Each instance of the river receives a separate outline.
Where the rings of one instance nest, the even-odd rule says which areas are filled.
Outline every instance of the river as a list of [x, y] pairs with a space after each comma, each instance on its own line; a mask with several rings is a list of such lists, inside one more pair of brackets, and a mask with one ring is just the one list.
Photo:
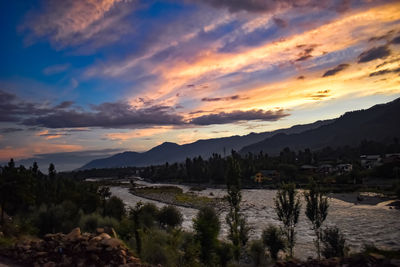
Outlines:
[[[400, 249], [400, 211], [393, 209], [381, 204], [375, 205], [357, 205], [337, 199], [329, 196], [329, 205], [328, 216], [324, 224], [326, 226], [336, 226], [340, 228], [345, 236], [347, 244], [352, 252], [361, 250], [364, 244], [373, 244], [379, 248], [396, 249]], [[269, 224], [280, 225], [274, 210], [274, 198], [276, 194], [276, 190], [253, 189], [246, 189], [242, 191], [242, 201], [241, 206], [248, 223], [252, 229], [250, 233], [250, 239], [260, 238], [263, 229]], [[315, 257], [315, 249], [313, 244], [314, 234], [310, 228], [311, 226], [304, 213], [305, 207], [304, 199], [301, 197], [302, 205], [302, 209], [298, 225], [296, 226], [297, 237], [295, 249], [295, 256], [302, 259], [306, 259], [309, 255]], [[134, 207], [138, 201], [155, 203], [159, 208], [166, 204], [156, 201], [149, 200], [130, 194], [127, 187], [111, 187], [112, 194], [122, 199], [127, 206]], [[196, 209], [180, 207], [177, 208], [182, 212], [184, 220], [182, 226], [185, 230], [192, 231], [192, 221], [197, 213]], [[196, 193], [200, 195], [211, 197], [223, 197], [227, 192], [222, 189], [213, 189], [210, 188]], [[225, 221], [226, 212], [220, 212], [220, 220], [222, 225], [221, 238], [226, 238], [227, 228]], [[189, 190], [188, 186], [178, 185], [185, 191]], [[143, 185], [148, 185], [155, 186], [158, 184], [148, 184], [144, 182], [139, 182]]]

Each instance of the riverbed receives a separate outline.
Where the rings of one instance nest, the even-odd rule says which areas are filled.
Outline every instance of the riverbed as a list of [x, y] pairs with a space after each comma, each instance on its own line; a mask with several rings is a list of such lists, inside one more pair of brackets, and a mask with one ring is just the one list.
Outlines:
[[[387, 206], [380, 203], [376, 205], [364, 205], [347, 202], [335, 197], [329, 197], [329, 205], [328, 216], [324, 224], [326, 226], [336, 226], [340, 228], [345, 236], [347, 244], [352, 252], [359, 251], [366, 244], [373, 244], [379, 248], [390, 249], [400, 249], [400, 211], [395, 209], [391, 209]], [[263, 229], [269, 224], [280, 225], [274, 210], [274, 198], [276, 194], [276, 190], [259, 189], [244, 189], [242, 192], [242, 201], [241, 206], [248, 223], [252, 229], [250, 233], [250, 239], [260, 238]], [[302, 259], [306, 259], [309, 256], [315, 257], [313, 241], [315, 237], [310, 224], [304, 213], [305, 205], [303, 197], [301, 197], [302, 209], [298, 225], [296, 228], [297, 238], [295, 249], [295, 256]], [[112, 194], [121, 198], [128, 207], [133, 207], [138, 202], [150, 202], [159, 207], [167, 205], [158, 201], [148, 200], [131, 194], [127, 187], [111, 187]], [[177, 207], [183, 214], [183, 222], [182, 226], [185, 230], [192, 231], [192, 221], [199, 210], [182, 207]], [[202, 196], [213, 197], [222, 197], [226, 195], [226, 191], [222, 189], [207, 188], [207, 189], [195, 193]], [[225, 222], [226, 211], [222, 211], [219, 215], [222, 226], [221, 238], [226, 238], [227, 232], [227, 226]], [[190, 190], [189, 186], [179, 185], [174, 185], [181, 187], [185, 192]], [[149, 184], [145, 182], [138, 183], [143, 186], [157, 186], [157, 184]], [[167, 184], [160, 184], [161, 187]]]

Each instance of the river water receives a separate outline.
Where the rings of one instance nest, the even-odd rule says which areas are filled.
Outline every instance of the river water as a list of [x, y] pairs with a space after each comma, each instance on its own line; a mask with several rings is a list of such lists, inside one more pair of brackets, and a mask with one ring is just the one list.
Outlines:
[[[400, 211], [393, 209], [381, 204], [375, 205], [357, 205], [334, 198], [329, 197], [329, 205], [328, 216], [323, 226], [336, 226], [340, 228], [346, 239], [347, 244], [352, 252], [361, 250], [364, 244], [373, 244], [379, 248], [396, 249], [400, 249]], [[276, 194], [276, 190], [253, 189], [249, 190], [242, 190], [242, 198], [241, 207], [249, 225], [251, 226], [250, 239], [260, 238], [263, 229], [269, 224], [280, 225], [274, 210], [274, 198]], [[304, 198], [301, 198], [302, 206], [299, 222], [296, 228], [297, 238], [295, 248], [295, 256], [305, 260], [308, 256], [316, 257], [313, 241], [315, 237], [310, 224], [304, 213], [305, 207]], [[138, 201], [155, 203], [159, 208], [166, 204], [156, 201], [148, 200], [129, 193], [128, 188], [122, 187], [111, 187], [112, 194], [122, 199], [127, 206], [134, 207]], [[184, 220], [182, 226], [185, 230], [192, 231], [192, 221], [198, 210], [190, 208], [177, 207], [182, 212]], [[222, 197], [226, 195], [226, 191], [222, 189], [209, 189], [211, 188], [195, 193], [199, 195], [211, 197], [211, 192], [214, 197]], [[225, 223], [226, 212], [220, 212], [220, 220], [222, 225], [221, 238], [225, 238], [227, 234], [227, 226]], [[185, 191], [189, 190], [188, 186], [178, 185]], [[158, 184], [149, 184], [141, 182], [144, 185], [156, 186]]]

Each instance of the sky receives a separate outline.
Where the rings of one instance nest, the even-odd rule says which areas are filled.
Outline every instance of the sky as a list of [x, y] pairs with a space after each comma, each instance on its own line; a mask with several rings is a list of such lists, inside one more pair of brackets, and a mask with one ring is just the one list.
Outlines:
[[[30, 1], [0, 1], [0, 50], [0, 161], [49, 158], [84, 160], [125, 151], [145, 151], [166, 141], [184, 144], [198, 140], [268, 131], [337, 117], [348, 111], [368, 108], [376, 104], [388, 102], [400, 97], [400, 1], [344, 0], [154, 0], [36, 0]], [[74, 168], [76, 163], [61, 168]]]

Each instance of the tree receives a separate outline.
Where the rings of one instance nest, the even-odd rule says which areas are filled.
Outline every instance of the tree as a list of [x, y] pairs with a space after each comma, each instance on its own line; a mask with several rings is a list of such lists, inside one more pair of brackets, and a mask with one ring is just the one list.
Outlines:
[[106, 201], [106, 211], [105, 215], [113, 217], [119, 220], [123, 219], [122, 218], [125, 214], [125, 205], [121, 199], [115, 196], [113, 196]]
[[287, 239], [290, 256], [293, 257], [293, 250], [295, 243], [295, 228], [298, 222], [299, 215], [301, 206], [300, 202], [300, 198], [297, 196], [297, 192], [294, 184], [283, 184], [277, 193], [275, 201], [275, 208], [278, 218], [283, 224], [283, 231]]
[[226, 217], [226, 221], [229, 227], [229, 231], [228, 238], [232, 241], [234, 252], [234, 257], [238, 262], [240, 258], [241, 248], [247, 244], [248, 238], [248, 233], [249, 229], [246, 224], [246, 220], [245, 219], [240, 211], [241, 194], [240, 189], [240, 167], [238, 161], [232, 156], [228, 158], [227, 186], [228, 191], [227, 200], [229, 204], [229, 211]]
[[332, 227], [330, 228], [326, 228], [323, 232], [321, 238], [323, 245], [322, 252], [323, 256], [327, 258], [336, 257], [342, 257], [345, 255], [346, 249], [345, 243], [345, 239], [338, 227]]
[[110, 188], [108, 187], [101, 187], [98, 192], [102, 201], [103, 205], [103, 217], [107, 216], [106, 215], [106, 204], [107, 200], [111, 195]]
[[274, 225], [270, 225], [265, 229], [263, 230], [262, 237], [263, 244], [266, 246], [269, 252], [271, 257], [273, 260], [277, 260], [279, 251], [281, 250], [285, 250], [286, 246], [285, 241], [282, 235], [283, 235], [281, 230], [275, 226]]
[[320, 243], [321, 237], [321, 227], [327, 216], [328, 212], [328, 207], [329, 207], [327, 198], [323, 192], [321, 192], [319, 188], [315, 182], [312, 182], [309, 190], [305, 192], [306, 208], [305, 214], [312, 224], [312, 229], [316, 235], [315, 245], [317, 250], [318, 259], [320, 259], [321, 253]]
[[183, 217], [181, 213], [175, 206], [170, 205], [166, 206], [165, 206], [159, 211], [158, 216], [158, 220], [161, 226], [165, 227], [168, 226], [172, 228], [174, 228], [181, 225], [183, 220]]
[[213, 208], [207, 207], [202, 207], [199, 211], [195, 219], [193, 219], [193, 227], [195, 231], [195, 238], [200, 244], [200, 258], [203, 263], [207, 265], [211, 264], [213, 260], [213, 254], [214, 256], [218, 245], [218, 239], [217, 239], [220, 229], [220, 222], [218, 216]]

